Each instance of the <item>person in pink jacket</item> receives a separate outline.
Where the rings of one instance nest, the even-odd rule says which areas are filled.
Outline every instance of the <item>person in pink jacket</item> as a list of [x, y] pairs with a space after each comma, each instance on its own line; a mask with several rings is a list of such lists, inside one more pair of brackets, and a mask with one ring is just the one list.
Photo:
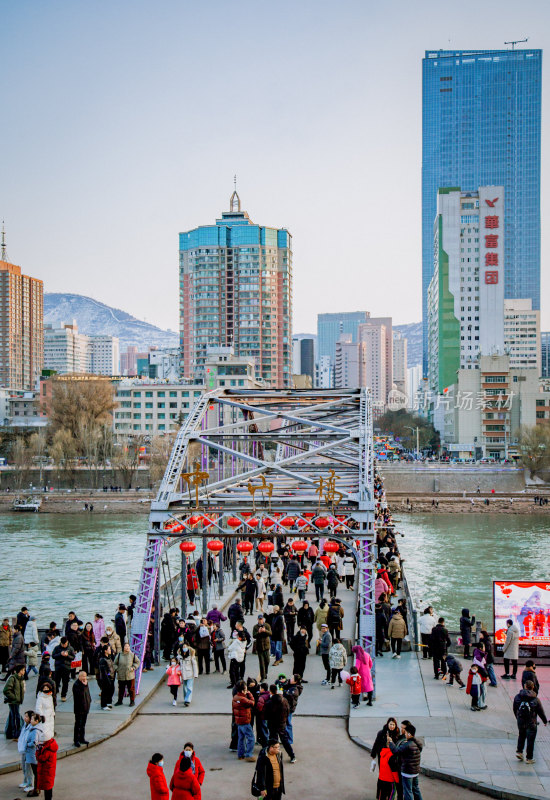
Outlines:
[[371, 672], [372, 666], [372, 657], [365, 651], [361, 645], [353, 645], [352, 652], [355, 656], [355, 666], [361, 678], [361, 687], [363, 694], [363, 699], [367, 701], [367, 705], [372, 706], [373, 689], [374, 689]]
[[99, 646], [100, 641], [102, 637], [106, 635], [105, 624], [103, 617], [99, 614], [95, 614], [93, 623], [92, 624], [96, 645]]
[[375, 581], [375, 602], [378, 602], [380, 595], [387, 591], [387, 585], [385, 581], [384, 581], [382, 577], [378, 576]]
[[181, 669], [176, 659], [172, 658], [169, 666], [167, 667], [166, 672], [168, 676], [167, 684], [173, 697], [172, 705], [177, 707], [177, 698], [179, 686], [182, 684], [182, 674]]

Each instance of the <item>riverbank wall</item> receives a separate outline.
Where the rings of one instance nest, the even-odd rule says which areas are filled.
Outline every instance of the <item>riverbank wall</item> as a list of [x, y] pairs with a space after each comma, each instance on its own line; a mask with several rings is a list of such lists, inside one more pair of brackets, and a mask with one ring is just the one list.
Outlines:
[[[425, 494], [454, 493], [458, 494], [475, 492], [479, 489], [483, 493], [516, 493], [524, 491], [528, 484], [524, 470], [511, 465], [485, 465], [421, 464], [389, 463], [381, 462], [378, 466], [387, 495], [412, 493]], [[546, 486], [550, 491], [550, 485], [541, 484], [541, 489]]]

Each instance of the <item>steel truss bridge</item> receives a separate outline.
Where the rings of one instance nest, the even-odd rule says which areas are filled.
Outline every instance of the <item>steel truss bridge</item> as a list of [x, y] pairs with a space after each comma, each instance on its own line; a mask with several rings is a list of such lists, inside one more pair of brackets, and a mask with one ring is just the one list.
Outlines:
[[178, 433], [156, 499], [152, 502], [143, 564], [131, 630], [131, 647], [143, 663], [150, 623], [153, 618], [157, 653], [160, 610], [159, 570], [162, 555], [170, 547], [186, 539], [202, 537], [206, 554], [206, 539], [218, 539], [235, 550], [238, 539], [275, 541], [283, 537], [330, 538], [341, 542], [354, 553], [357, 565], [358, 609], [357, 639], [375, 660], [374, 583], [375, 577], [374, 480], [371, 394], [365, 389], [321, 390], [246, 390], [218, 389], [201, 396]]

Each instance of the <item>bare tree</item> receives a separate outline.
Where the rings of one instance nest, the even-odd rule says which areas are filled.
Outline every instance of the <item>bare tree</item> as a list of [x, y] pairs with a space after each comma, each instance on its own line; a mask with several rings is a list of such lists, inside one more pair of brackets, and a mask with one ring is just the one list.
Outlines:
[[50, 450], [50, 454], [55, 463], [58, 475], [58, 479], [64, 478], [69, 479], [74, 483], [77, 452], [76, 443], [70, 431], [60, 429], [55, 432]]
[[11, 454], [13, 465], [15, 468], [15, 482], [17, 490], [21, 490], [28, 482], [32, 465], [32, 456], [31, 451], [27, 444], [25, 437], [22, 435], [18, 435], [13, 444]]
[[130, 438], [125, 444], [120, 444], [112, 460], [113, 468], [121, 474], [124, 485], [128, 490], [132, 488], [132, 484], [136, 473], [139, 467], [141, 449], [145, 444], [145, 437], [141, 435]]
[[539, 472], [550, 467], [550, 422], [544, 422], [533, 426], [522, 426], [519, 438], [519, 448], [521, 456], [521, 461], [524, 466], [529, 469], [531, 478], [535, 477]]
[[150, 471], [150, 479], [152, 484], [156, 483], [160, 481], [166, 469], [176, 434], [154, 437], [151, 442], [149, 467]]

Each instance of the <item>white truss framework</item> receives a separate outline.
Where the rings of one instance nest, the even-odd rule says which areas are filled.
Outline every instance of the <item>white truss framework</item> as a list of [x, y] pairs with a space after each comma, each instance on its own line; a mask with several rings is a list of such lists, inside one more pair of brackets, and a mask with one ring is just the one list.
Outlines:
[[[202, 396], [179, 431], [155, 501], [151, 505], [148, 539], [132, 629], [132, 649], [143, 659], [158, 579], [160, 556], [168, 538], [196, 536], [243, 538], [294, 536], [334, 537], [353, 549], [357, 559], [359, 604], [358, 638], [374, 659], [374, 478], [371, 398], [368, 390], [242, 390], [219, 389]], [[330, 521], [322, 531], [314, 525], [316, 515]], [[288, 517], [295, 521], [294, 530], [288, 530]], [[242, 524], [235, 529], [236, 519]]]

